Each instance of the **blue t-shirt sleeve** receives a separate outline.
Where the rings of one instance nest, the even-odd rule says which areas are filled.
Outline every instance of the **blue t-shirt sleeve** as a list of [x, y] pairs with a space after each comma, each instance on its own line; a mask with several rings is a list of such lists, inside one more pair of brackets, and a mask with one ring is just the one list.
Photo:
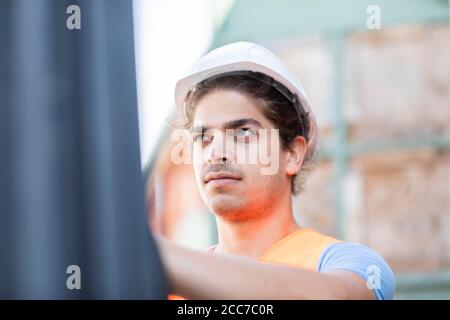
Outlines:
[[341, 242], [330, 245], [326, 248], [320, 258], [317, 267], [317, 271], [324, 272], [335, 270], [345, 270], [352, 271], [361, 276], [366, 281], [369, 288], [373, 290], [375, 295], [378, 300], [382, 300], [393, 299], [395, 288], [395, 278], [391, 269], [385, 260], [377, 253], [367, 247], [358, 244], [346, 242]]

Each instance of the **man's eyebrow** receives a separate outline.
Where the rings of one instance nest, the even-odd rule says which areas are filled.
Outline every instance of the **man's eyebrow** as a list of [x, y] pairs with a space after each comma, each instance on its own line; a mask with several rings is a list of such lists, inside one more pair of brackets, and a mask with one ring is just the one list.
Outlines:
[[241, 118], [243, 119], [238, 119], [229, 121], [224, 123], [223, 126], [224, 129], [232, 129], [240, 127], [246, 125], [254, 125], [258, 127], [262, 128], [262, 126], [260, 122], [252, 118]]
[[[255, 119], [251, 118], [243, 118], [241, 119], [231, 120], [224, 123], [222, 126], [223, 129], [232, 129], [240, 127], [246, 125], [254, 125], [260, 128], [262, 128], [262, 126], [260, 122]], [[191, 133], [203, 133], [208, 130], [212, 128], [208, 126], [198, 125], [200, 126], [195, 126], [190, 129]]]

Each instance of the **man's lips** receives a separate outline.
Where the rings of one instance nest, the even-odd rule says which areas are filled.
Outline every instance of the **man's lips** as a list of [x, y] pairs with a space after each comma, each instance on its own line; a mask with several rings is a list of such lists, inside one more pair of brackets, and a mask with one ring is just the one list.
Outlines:
[[211, 181], [218, 180], [227, 180], [225, 179], [234, 180], [241, 180], [241, 177], [228, 172], [209, 172], [205, 177], [204, 182], [207, 183]]

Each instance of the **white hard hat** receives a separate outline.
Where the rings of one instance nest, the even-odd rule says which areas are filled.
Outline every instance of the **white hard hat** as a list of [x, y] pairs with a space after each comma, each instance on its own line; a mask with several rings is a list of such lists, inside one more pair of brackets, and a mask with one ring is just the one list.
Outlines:
[[236, 71], [251, 71], [263, 73], [271, 77], [282, 84], [292, 92], [297, 95], [309, 117], [309, 125], [308, 146], [309, 152], [314, 152], [316, 142], [317, 130], [317, 126], [314, 115], [307, 98], [304, 88], [298, 80], [287, 68], [280, 59], [267, 49], [259, 45], [253, 43], [240, 41], [232, 43], [213, 50], [200, 59], [191, 74], [177, 82], [175, 90], [175, 100], [178, 115], [184, 115], [184, 105], [186, 97], [190, 90], [203, 80], [225, 73]]

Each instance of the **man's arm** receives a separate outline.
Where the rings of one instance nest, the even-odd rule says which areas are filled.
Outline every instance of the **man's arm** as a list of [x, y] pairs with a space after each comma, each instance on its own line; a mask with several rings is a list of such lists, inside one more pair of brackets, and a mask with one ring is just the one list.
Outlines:
[[212, 255], [208, 253], [189, 249], [176, 245], [165, 239], [157, 236], [157, 242], [161, 253], [162, 261], [168, 276], [172, 293], [190, 299], [332, 299], [375, 299], [374, 294], [367, 286], [363, 278], [350, 271], [340, 270], [329, 272], [317, 272], [275, 264], [262, 263], [243, 257], [233, 255], [219, 254]]

